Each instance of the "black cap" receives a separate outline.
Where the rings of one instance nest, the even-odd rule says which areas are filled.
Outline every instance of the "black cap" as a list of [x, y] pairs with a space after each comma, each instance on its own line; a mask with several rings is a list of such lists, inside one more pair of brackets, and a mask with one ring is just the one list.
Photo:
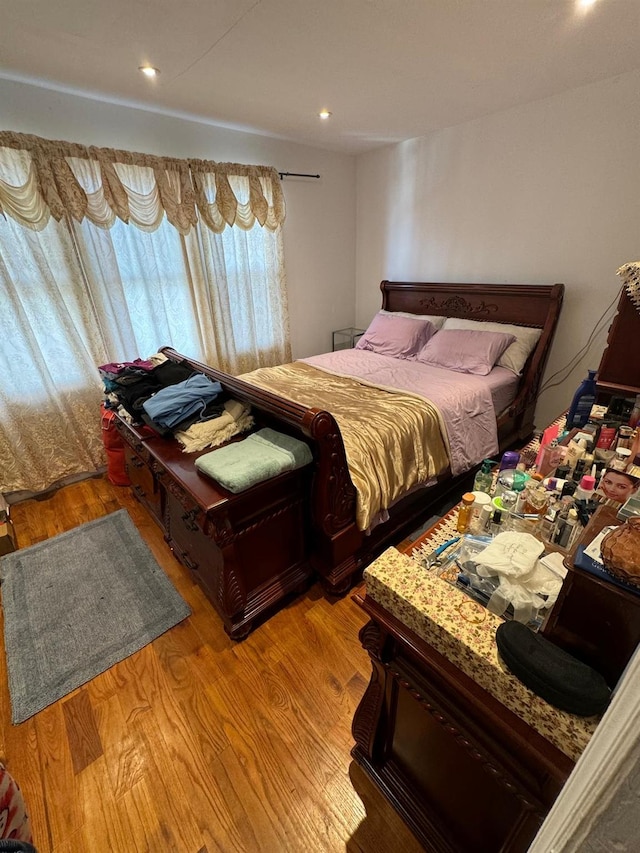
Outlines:
[[559, 479], [567, 479], [571, 469], [569, 465], [562, 465], [557, 468], [555, 472], [555, 477]]
[[575, 493], [576, 489], [577, 489], [578, 483], [572, 480], [566, 480], [561, 493], [561, 498], [568, 495], [571, 496]]

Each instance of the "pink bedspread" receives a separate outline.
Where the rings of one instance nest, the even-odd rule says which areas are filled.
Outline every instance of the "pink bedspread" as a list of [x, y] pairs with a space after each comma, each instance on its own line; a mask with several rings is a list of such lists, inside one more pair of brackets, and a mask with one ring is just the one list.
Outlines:
[[438, 408], [447, 431], [451, 469], [454, 476], [468, 470], [483, 459], [493, 457], [498, 451], [496, 418], [491, 391], [492, 382], [486, 377], [464, 374], [411, 361], [384, 356], [364, 350], [349, 349], [314, 356], [300, 360], [331, 373], [347, 376], [388, 389], [398, 389], [423, 396]]

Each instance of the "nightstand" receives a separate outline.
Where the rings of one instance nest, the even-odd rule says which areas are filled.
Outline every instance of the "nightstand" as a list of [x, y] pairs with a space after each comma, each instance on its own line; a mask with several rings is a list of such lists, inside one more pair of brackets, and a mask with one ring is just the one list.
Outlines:
[[354, 347], [360, 337], [364, 334], [365, 330], [353, 327], [349, 327], [343, 329], [332, 331], [332, 351], [337, 351]]

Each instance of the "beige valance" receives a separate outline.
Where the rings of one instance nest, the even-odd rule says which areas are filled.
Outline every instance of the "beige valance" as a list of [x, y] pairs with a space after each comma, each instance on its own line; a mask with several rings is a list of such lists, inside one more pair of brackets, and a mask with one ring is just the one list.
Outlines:
[[145, 230], [156, 230], [166, 213], [168, 221], [182, 234], [187, 234], [199, 217], [212, 231], [220, 233], [227, 225], [249, 230], [256, 224], [274, 231], [285, 219], [285, 206], [278, 172], [272, 167], [171, 158], [45, 139], [36, 136], [0, 130], [0, 213], [10, 216], [23, 225], [34, 230], [43, 230], [52, 215], [57, 221], [67, 215], [79, 222], [86, 218], [101, 228], [110, 228], [117, 218]]

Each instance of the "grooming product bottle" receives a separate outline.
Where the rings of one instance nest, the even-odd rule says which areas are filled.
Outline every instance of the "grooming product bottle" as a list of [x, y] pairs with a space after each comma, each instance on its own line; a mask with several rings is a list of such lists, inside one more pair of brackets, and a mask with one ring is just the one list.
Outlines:
[[[474, 498], [474, 502], [472, 508], [471, 518], [469, 524], [469, 528], [472, 533], [479, 533], [483, 532], [487, 521], [491, 511], [491, 498], [486, 492], [474, 490], [473, 494]], [[483, 510], [487, 507], [487, 513], [483, 516]]]
[[568, 512], [566, 518], [560, 516], [557, 521], [553, 542], [562, 548], [569, 548], [578, 522], [578, 518], [577, 511], [572, 507]]
[[618, 431], [618, 435], [615, 449], [626, 448], [630, 449], [633, 441], [633, 429], [629, 426], [621, 425]]
[[463, 494], [462, 498], [462, 502], [458, 512], [457, 527], [457, 531], [460, 533], [466, 533], [469, 527], [473, 510], [473, 506], [475, 498], [471, 492]]
[[539, 516], [543, 516], [547, 509], [549, 501], [549, 493], [544, 485], [539, 484], [534, 488], [527, 490], [527, 494], [524, 506], [524, 514], [535, 514]]
[[565, 484], [566, 480], [555, 477], [548, 477], [542, 482], [547, 490], [552, 493], [557, 493], [559, 496]]
[[552, 537], [556, 519], [560, 505], [559, 498], [552, 494], [550, 498], [546, 513], [541, 520], [539, 528], [539, 533], [543, 540], [550, 542]]
[[619, 471], [625, 471], [631, 459], [631, 449], [627, 447], [617, 447], [615, 453], [614, 457], [610, 464], [610, 468]]
[[576, 442], [573, 438], [569, 443], [565, 460], [572, 470], [575, 468], [577, 462], [585, 455], [587, 448], [587, 444], [586, 439], [580, 439]]
[[517, 489], [518, 499], [516, 505], [516, 512], [521, 513], [526, 512], [525, 507], [527, 503], [527, 498], [530, 491], [534, 489], [543, 482], [543, 477], [538, 472], [534, 472], [526, 481], [521, 488]]
[[482, 463], [480, 470], [476, 474], [474, 481], [473, 488], [473, 492], [483, 492], [489, 494], [493, 483], [492, 469], [495, 463], [491, 460], [485, 459]]
[[507, 451], [502, 455], [499, 467], [499, 472], [507, 469], [515, 469], [517, 465], [520, 460], [520, 453], [516, 451]]
[[497, 480], [494, 494], [498, 496], [502, 494], [506, 491], [514, 491], [517, 493], [523, 490], [529, 478], [527, 474], [516, 469], [510, 468], [499, 472]]
[[488, 505], [483, 505], [480, 514], [478, 522], [478, 527], [479, 533], [484, 533], [488, 532], [489, 528], [492, 510], [492, 506], [490, 502]]
[[585, 457], [581, 457], [583, 458], [578, 459], [572, 473], [572, 477], [577, 483], [581, 479], [586, 469]]
[[574, 493], [574, 500], [590, 500], [595, 491], [596, 484], [595, 477], [590, 475], [584, 475], [581, 479], [579, 484]]
[[633, 460], [628, 466], [625, 472], [631, 475], [631, 476], [640, 478], [640, 453], [638, 453]]
[[595, 380], [596, 370], [588, 370], [588, 377], [584, 379], [576, 391], [573, 398], [566, 421], [567, 427], [571, 429], [584, 426], [588, 421], [592, 407], [595, 402], [596, 396], [596, 384]]
[[553, 438], [549, 444], [544, 447], [536, 470], [544, 477], [548, 476], [554, 472], [558, 466], [562, 464], [567, 452], [567, 448], [559, 444], [557, 439]]
[[594, 459], [608, 462], [613, 458], [616, 438], [617, 434], [617, 427], [609, 425], [602, 425], [594, 452]]

